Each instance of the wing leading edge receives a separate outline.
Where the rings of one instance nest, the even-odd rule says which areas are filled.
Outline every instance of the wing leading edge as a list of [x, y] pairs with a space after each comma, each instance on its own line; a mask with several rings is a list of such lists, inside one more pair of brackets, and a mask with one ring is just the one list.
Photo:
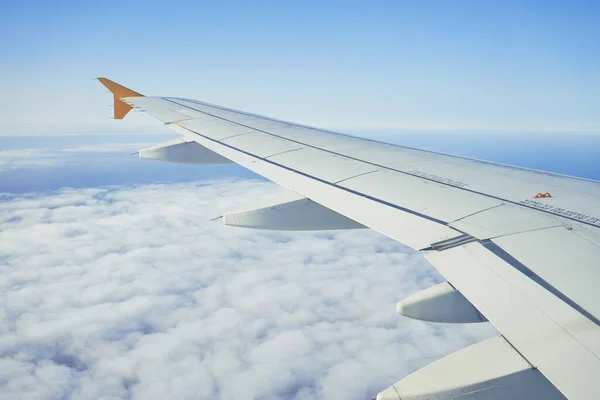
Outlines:
[[[600, 184], [596, 182], [381, 143], [234, 110], [188, 99], [143, 96], [111, 81], [100, 79], [114, 94], [115, 118], [122, 118], [129, 110], [117, 112], [117, 103], [140, 109], [182, 135], [184, 143], [195, 142], [208, 152], [241, 165], [277, 183], [313, 203], [319, 211], [330, 209], [352, 227], [368, 227], [424, 252], [429, 261], [447, 278], [464, 310], [470, 302], [483, 320], [490, 320], [502, 333], [504, 342], [528, 364], [523, 367], [511, 362], [502, 363], [505, 345], [484, 346], [479, 344], [458, 353], [477, 358], [484, 354], [508, 367], [478, 378], [473, 368], [456, 369], [449, 385], [435, 388], [436, 398], [455, 398], [458, 392], [452, 391], [466, 382], [461, 393], [485, 393], [490, 389], [483, 382], [500, 382], [513, 388], [506, 393], [537, 393], [539, 398], [553, 398], [588, 399], [600, 397], [595, 378], [600, 375], [600, 298], [594, 289], [600, 275], [600, 211], [597, 205], [600, 198]], [[430, 398], [433, 392], [426, 392], [420, 397], [400, 395], [400, 388], [414, 388], [425, 372], [418, 371], [380, 394], [382, 399], [395, 391], [399, 398]], [[435, 315], [440, 320], [456, 320], [457, 311], [447, 311], [452, 315]], [[450, 356], [438, 362], [448, 366], [444, 360], [463, 360], [465, 356]], [[419, 314], [418, 303], [411, 303], [413, 316]], [[536, 193], [547, 193], [551, 196], [536, 197]], [[485, 398], [470, 394], [468, 398]], [[477, 314], [468, 318], [477, 321]]]

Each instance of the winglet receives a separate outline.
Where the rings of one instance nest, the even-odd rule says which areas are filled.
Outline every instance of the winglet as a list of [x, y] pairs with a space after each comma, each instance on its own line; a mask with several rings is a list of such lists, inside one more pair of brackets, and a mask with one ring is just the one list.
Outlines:
[[106, 78], [102, 77], [96, 78], [109, 90], [113, 93], [114, 101], [114, 119], [123, 119], [128, 112], [132, 109], [132, 106], [120, 100], [126, 97], [143, 97], [143, 95], [125, 87], [114, 82]]

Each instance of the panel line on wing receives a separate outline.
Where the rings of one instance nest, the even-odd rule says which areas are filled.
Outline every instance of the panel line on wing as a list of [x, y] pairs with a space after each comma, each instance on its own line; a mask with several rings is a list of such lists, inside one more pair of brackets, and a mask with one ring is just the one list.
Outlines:
[[478, 214], [484, 212], [488, 211], [495, 208], [503, 206], [503, 204], [497, 204], [490, 207], [484, 209], [478, 210], [474, 212], [461, 217], [451, 222], [454, 223], [458, 222], [460, 221]]
[[532, 369], [537, 369], [537, 367], [526, 358], [504, 335], [500, 335], [506, 342], [507, 344], [511, 346], [514, 351], [528, 364], [530, 365]]
[[[486, 193], [470, 189], [427, 177], [375, 163], [319, 147], [272, 133], [221, 117], [209, 113], [205, 111], [199, 110], [166, 98], [163, 98], [167, 101], [195, 110], [225, 121], [241, 126], [253, 129], [260, 132], [312, 148], [338, 156], [344, 157], [348, 159], [368, 164], [391, 171], [437, 183], [450, 187], [487, 197], [506, 202], [511, 204], [556, 216], [583, 224], [595, 227], [600, 227], [600, 223], [596, 224], [557, 213], [547, 210], [535, 207], [515, 201], [503, 198]], [[447, 155], [440, 153], [435, 153], [438, 154]], [[284, 121], [277, 121], [284, 123]]]
[[294, 148], [296, 149], [291, 149], [283, 151], [273, 154], [270, 155], [265, 157], [265, 159], [283, 154], [287, 154], [288, 153], [293, 152], [304, 149], [305, 148]]
[[236, 134], [229, 136], [221, 138], [218, 140], [223, 140], [230, 139], [236, 137], [250, 134], [255, 132], [249, 131], [251, 132], [247, 132]]
[[457, 230], [449, 226], [447, 222], [419, 212], [398, 205], [345, 187], [336, 184], [298, 170], [291, 168], [287, 166], [238, 148], [209, 137], [197, 132], [190, 128], [181, 126], [182, 128], [195, 134], [205, 139], [239, 152], [289, 171], [293, 172], [306, 177], [347, 192], [366, 198], [375, 202], [425, 219], [448, 227], [456, 231]]
[[[317, 131], [354, 139], [364, 140], [373, 143], [382, 144], [394, 147], [431, 154], [477, 162], [483, 164], [541, 174], [558, 178], [567, 178], [587, 182], [600, 183], [600, 181], [581, 177], [562, 174], [512, 165], [452, 154], [445, 153], [393, 143], [384, 142], [373, 139], [356, 136], [345, 133], [333, 131], [317, 127], [299, 123], [287, 121], [235, 109], [191, 99], [175, 98], [175, 99], [222, 110], [281, 123], [292, 126], [316, 130]], [[206, 113], [206, 111], [199, 110], [185, 105], [181, 105], [193, 110]], [[171, 98], [160, 97], [165, 100], [174, 102]], [[176, 104], [182, 104], [175, 102]]]
[[349, 177], [342, 179], [333, 183], [338, 184], [345, 181], [359, 177], [377, 172], [380, 170], [372, 170], [374, 171], [369, 171], [362, 173]]
[[498, 239], [501, 238], [509, 236], [514, 235], [531, 232], [535, 232], [560, 227], [560, 225], [552, 225], [554, 226], [549, 226], [537, 228], [518, 230], [511, 231], [510, 233], [505, 233], [493, 236], [491, 236], [485, 239], [486, 240]]
[[184, 118], [176, 120], [165, 122], [163, 123], [166, 125], [176, 124], [180, 123], [184, 121], [187, 121], [195, 119], [194, 117], [190, 117], [188, 118]]
[[[410, 209], [374, 197], [327, 181], [318, 177], [314, 176], [267, 159], [246, 151], [203, 135], [189, 128], [185, 127], [183, 128], [205, 139], [260, 160], [325, 184], [336, 188], [368, 199], [373, 201], [428, 220], [440, 224], [447, 226], [455, 230], [446, 222]], [[494, 254], [512, 266], [557, 297], [600, 327], [600, 321], [584, 309], [527, 267], [490, 240], [477, 241]], [[473, 242], [468, 235], [457, 230], [457, 233], [463, 233], [463, 234], [456, 237], [447, 240], [452, 241], [458, 240], [461, 245]], [[465, 239], [464, 243], [460, 241]]]

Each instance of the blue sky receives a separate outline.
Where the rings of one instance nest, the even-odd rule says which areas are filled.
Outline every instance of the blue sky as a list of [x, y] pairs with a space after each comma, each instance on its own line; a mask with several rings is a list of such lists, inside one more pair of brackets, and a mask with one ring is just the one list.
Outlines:
[[417, 129], [450, 129], [532, 131], [600, 132], [600, 74], [600, 44], [599, 3], [590, 1], [482, 1], [296, 2], [263, 1], [253, 2], [150, 1], [106, 2], [58, 1], [8, 1], [0, 3], [0, 36], [11, 39], [0, 42], [3, 58], [0, 73], [4, 82], [0, 97], [0, 134], [93, 133], [161, 130], [138, 115], [117, 125], [108, 121], [110, 99], [92, 78], [105, 75], [145, 94], [185, 96], [319, 126], [354, 131]]

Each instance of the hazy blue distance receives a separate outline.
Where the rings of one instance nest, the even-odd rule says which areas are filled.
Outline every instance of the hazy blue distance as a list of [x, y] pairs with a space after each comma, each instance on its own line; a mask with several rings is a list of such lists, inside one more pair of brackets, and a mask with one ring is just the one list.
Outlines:
[[[0, 192], [11, 193], [50, 191], [63, 187], [84, 188], [108, 185], [143, 184], [158, 182], [184, 182], [232, 176], [264, 179], [235, 164], [209, 166], [199, 165], [183, 165], [143, 160], [134, 155], [131, 148], [121, 149], [117, 147], [114, 151], [92, 152], [72, 152], [70, 160], [53, 165], [7, 169], [0, 172]], [[436, 151], [548, 171], [600, 181], [600, 162], [598, 156], [600, 145], [600, 135], [549, 134], [545, 135], [535, 134], [509, 135], [450, 134], [411, 133], [406, 133], [374, 136], [378, 140]], [[146, 135], [72, 136], [0, 137], [0, 150], [44, 149], [48, 150], [82, 146], [98, 146], [103, 144], [158, 143], [172, 139], [175, 135]]]

